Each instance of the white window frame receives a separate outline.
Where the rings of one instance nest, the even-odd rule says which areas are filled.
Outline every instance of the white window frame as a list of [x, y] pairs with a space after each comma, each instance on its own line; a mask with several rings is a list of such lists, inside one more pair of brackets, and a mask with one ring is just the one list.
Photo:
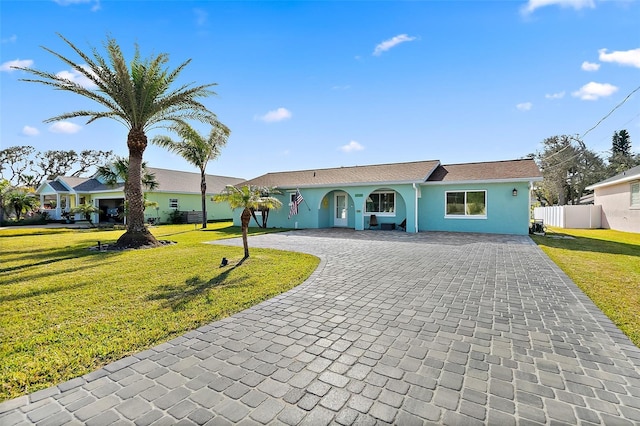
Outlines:
[[636, 182], [631, 183], [630, 188], [630, 207], [636, 209], [640, 209], [640, 181]]
[[[444, 210], [445, 218], [450, 219], [487, 219], [488, 203], [487, 190], [453, 190], [451, 191], [445, 191], [444, 198]], [[480, 192], [484, 193], [484, 198], [485, 214], [481, 215], [480, 214], [476, 215], [467, 213], [467, 193], [475, 193]], [[448, 194], [452, 193], [464, 193], [464, 207], [465, 209], [463, 214], [451, 214], [447, 213], [447, 206]]]
[[[374, 215], [382, 217], [384, 216], [389, 217], [396, 217], [396, 208], [397, 192], [392, 190], [377, 190], [379, 191], [374, 191], [369, 194], [365, 199], [364, 214], [366, 216]], [[389, 212], [373, 211], [367, 211], [367, 198], [375, 194], [393, 194], [393, 211]]]
[[177, 198], [169, 198], [169, 208], [172, 209], [176, 209], [176, 211], [179, 207], [179, 199]]

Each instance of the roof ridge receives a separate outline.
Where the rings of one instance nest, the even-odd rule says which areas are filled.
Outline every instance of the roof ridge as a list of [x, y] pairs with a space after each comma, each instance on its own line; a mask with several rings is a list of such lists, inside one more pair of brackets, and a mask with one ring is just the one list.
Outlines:
[[485, 161], [469, 162], [459, 163], [441, 164], [442, 167], [449, 166], [470, 165], [490, 164], [499, 163], [515, 162], [522, 161], [536, 161], [532, 158], [521, 158], [519, 159], [505, 160]]
[[347, 169], [352, 168], [375, 167], [416, 164], [423, 163], [440, 162], [440, 160], [434, 160], [426, 160], [403, 162], [389, 163], [377, 164], [359, 165], [347, 166], [329, 167], [308, 169], [300, 170], [292, 170], [273, 172], [269, 172], [263, 175], [283, 174], [288, 173], [318, 172], [319, 171], [328, 170]]

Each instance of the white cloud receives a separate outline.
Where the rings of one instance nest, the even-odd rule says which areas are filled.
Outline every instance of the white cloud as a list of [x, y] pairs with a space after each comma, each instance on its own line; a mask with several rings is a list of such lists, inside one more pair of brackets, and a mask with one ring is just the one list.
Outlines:
[[580, 88], [579, 90], [572, 93], [572, 96], [580, 98], [582, 100], [596, 100], [600, 98], [609, 96], [618, 91], [618, 87], [612, 85], [607, 83], [602, 83], [590, 82]]
[[572, 8], [576, 10], [579, 10], [583, 8], [595, 8], [595, 0], [529, 0], [527, 4], [521, 9], [522, 13], [527, 14], [531, 13], [537, 9], [543, 7], [555, 5], [565, 8]]
[[377, 45], [374, 50], [373, 55], [378, 56], [396, 46], [402, 43], [416, 40], [416, 37], [409, 36], [406, 34], [401, 34], [389, 39], [384, 41]]
[[349, 85], [345, 85], [341, 86], [337, 85], [331, 88], [332, 90], [341, 91], [348, 90], [352, 87]]
[[263, 121], [269, 123], [273, 122], [277, 122], [289, 119], [292, 117], [292, 113], [285, 108], [281, 107], [280, 108], [268, 112], [264, 115], [255, 117], [258, 120]]
[[196, 17], [196, 22], [197, 26], [204, 26], [207, 22], [208, 18], [208, 14], [204, 9], [198, 8], [196, 8], [193, 10]]
[[525, 103], [520, 103], [516, 105], [516, 108], [521, 111], [530, 111], [533, 105], [531, 102], [523, 102]]
[[584, 61], [581, 66], [581, 69], [585, 71], [598, 71], [601, 65], [597, 63], [593, 63], [586, 61]]
[[364, 150], [364, 146], [357, 142], [352, 140], [347, 144], [340, 147], [339, 148], [342, 152], [348, 153], [356, 151], [360, 151]]
[[37, 128], [26, 125], [25, 125], [22, 130], [22, 134], [28, 136], [35, 136], [39, 134], [40, 133], [38, 129]]
[[7, 38], [4, 38], [0, 41], [3, 43], [15, 43], [17, 40], [17, 35], [14, 34]]
[[[92, 89], [97, 87], [93, 82], [81, 73], [74, 69], [67, 71], [61, 71], [56, 74], [57, 77], [63, 78], [68, 80], [74, 83], [78, 84], [87, 89]], [[89, 72], [93, 74], [90, 70], [87, 65], [82, 65], [82, 68]]]
[[81, 126], [67, 121], [61, 121], [55, 123], [49, 127], [49, 131], [53, 133], [57, 133], [72, 134], [79, 132], [81, 130]]
[[597, 52], [599, 52], [599, 60], [603, 62], [611, 62], [616, 63], [622, 65], [631, 66], [635, 67], [640, 68], [640, 47], [635, 49], [624, 51], [614, 51], [610, 53], [607, 53], [607, 49], [601, 49]]
[[550, 99], [562, 99], [565, 95], [565, 91], [560, 91], [562, 92], [559, 92], [551, 94], [545, 94], [545, 98]]
[[16, 70], [12, 68], [14, 67], [29, 67], [33, 64], [33, 60], [22, 60], [18, 59], [14, 60], [5, 62], [0, 65], [0, 71], [11, 72], [15, 71]]
[[100, 1], [101, 0], [54, 0], [58, 5], [63, 6], [67, 6], [77, 4], [94, 4], [91, 8], [92, 11], [96, 11], [100, 9], [101, 8]]

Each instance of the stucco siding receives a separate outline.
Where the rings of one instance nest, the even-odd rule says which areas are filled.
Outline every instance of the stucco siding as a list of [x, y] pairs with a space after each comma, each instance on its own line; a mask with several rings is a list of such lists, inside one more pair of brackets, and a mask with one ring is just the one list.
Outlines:
[[[369, 228], [370, 215], [365, 211], [366, 199], [372, 192], [390, 190], [395, 192], [395, 212], [387, 215], [378, 215], [378, 222], [400, 224], [406, 217], [408, 222], [407, 214], [408, 210], [405, 193], [410, 195], [414, 192], [409, 185], [390, 185], [381, 187], [375, 186], [363, 186], [339, 188], [304, 188], [300, 189], [304, 199], [298, 210], [298, 214], [288, 219], [290, 207], [289, 202], [291, 193], [295, 192], [295, 189], [283, 190], [284, 194], [275, 196], [283, 203], [281, 209], [271, 211], [269, 215], [268, 227], [281, 228], [326, 228], [340, 226], [335, 220], [336, 212], [335, 193], [342, 193], [347, 194], [347, 220], [346, 227], [359, 230]], [[233, 215], [235, 225], [240, 225], [240, 217], [241, 211], [237, 210]], [[252, 218], [250, 226], [257, 226]]]
[[[420, 231], [451, 231], [527, 235], [529, 227], [529, 186], [527, 182], [520, 182], [516, 183], [489, 183], [424, 185], [421, 189], [421, 197], [418, 204], [419, 208], [418, 222]], [[445, 217], [446, 191], [486, 191], [486, 218], [462, 217]], [[517, 196], [512, 195], [514, 187], [518, 192]]]
[[628, 181], [619, 184], [596, 188], [594, 194], [594, 204], [602, 206], [602, 227], [622, 231], [640, 233], [640, 208], [631, 208], [631, 185]]
[[[159, 214], [161, 223], [169, 221], [169, 214], [175, 209], [170, 206], [170, 199], [178, 199], [178, 211], [195, 211], [199, 212], [202, 210], [200, 194], [195, 194], [160, 192], [149, 192], [147, 195], [147, 201], [153, 201], [158, 203], [158, 211], [153, 207], [149, 207], [145, 209], [145, 219], [154, 218]], [[213, 194], [207, 194], [206, 198], [207, 220], [221, 220], [232, 219], [233, 215], [232, 211], [227, 203], [217, 203], [212, 200]]]

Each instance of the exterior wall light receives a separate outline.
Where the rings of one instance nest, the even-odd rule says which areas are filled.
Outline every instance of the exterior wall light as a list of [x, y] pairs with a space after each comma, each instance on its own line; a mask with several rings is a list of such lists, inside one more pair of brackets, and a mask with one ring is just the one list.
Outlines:
[[518, 191], [515, 187], [512, 192], [512, 194], [514, 197], [518, 195]]

